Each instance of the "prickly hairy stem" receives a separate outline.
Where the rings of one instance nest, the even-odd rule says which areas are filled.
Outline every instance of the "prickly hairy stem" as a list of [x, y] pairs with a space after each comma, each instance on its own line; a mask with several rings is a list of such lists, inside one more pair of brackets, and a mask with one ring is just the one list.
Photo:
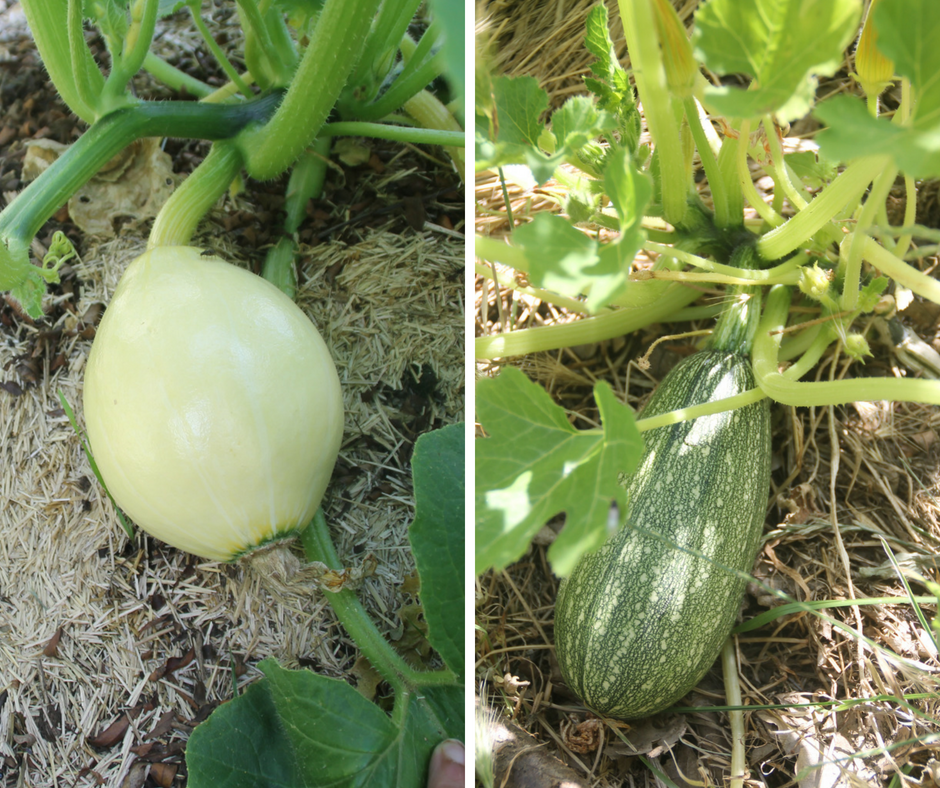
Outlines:
[[249, 130], [240, 136], [239, 143], [246, 158], [248, 174], [257, 179], [270, 179], [285, 171], [299, 156], [320, 130], [356, 63], [380, 0], [328, 0], [282, 104], [269, 123], [262, 129]]

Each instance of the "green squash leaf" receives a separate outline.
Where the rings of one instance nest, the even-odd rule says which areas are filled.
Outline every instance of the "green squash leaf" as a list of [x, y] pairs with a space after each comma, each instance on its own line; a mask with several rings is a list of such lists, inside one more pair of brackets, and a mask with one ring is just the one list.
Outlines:
[[607, 383], [597, 383], [594, 392], [603, 423], [603, 430], [577, 431], [568, 421], [564, 410], [553, 403], [548, 394], [513, 367], [506, 367], [497, 378], [479, 380], [476, 389], [478, 419], [489, 437], [475, 441], [476, 514], [475, 569], [477, 576], [490, 568], [501, 569], [520, 557], [541, 527], [556, 515], [566, 512], [566, 525], [547, 553], [554, 572], [560, 576], [570, 573], [581, 554], [599, 547], [607, 536], [612, 503], [625, 512], [626, 492], [618, 483], [619, 474], [632, 472], [642, 455], [642, 441], [636, 429], [632, 409], [618, 402]]
[[186, 752], [190, 788], [297, 788], [355, 788], [390, 784], [404, 788], [424, 788], [432, 749], [445, 738], [463, 736], [463, 688], [457, 685], [426, 687], [407, 696], [402, 728], [397, 728], [388, 716], [342, 680], [321, 676], [307, 670], [288, 671], [269, 658], [259, 665], [266, 677], [251, 686], [240, 696], [219, 708], [191, 734]]
[[439, 23], [444, 33], [444, 42], [441, 50], [443, 54], [448, 77], [454, 94], [463, 96], [465, 87], [465, 58], [464, 9], [462, 3], [455, 3], [448, 0], [431, 0], [430, 4], [435, 21]]
[[651, 180], [631, 166], [629, 154], [623, 149], [605, 158], [604, 189], [613, 204], [621, 223], [621, 233], [616, 241], [601, 245], [575, 228], [566, 220], [555, 214], [538, 213], [531, 222], [516, 229], [513, 235], [513, 243], [524, 250], [530, 263], [528, 273], [531, 282], [537, 286], [573, 297], [586, 296], [585, 304], [589, 312], [595, 313], [621, 296], [629, 285], [629, 276], [633, 259], [647, 237], [641, 226], [644, 211], [652, 194]]
[[831, 158], [844, 161], [863, 156], [889, 155], [904, 174], [918, 179], [940, 177], [940, 146], [936, 143], [940, 132], [940, 51], [935, 43], [940, 35], [940, 5], [932, 0], [907, 0], [903, 3], [881, 3], [875, 9], [874, 21], [879, 34], [878, 48], [894, 61], [897, 74], [910, 78], [915, 99], [911, 125], [905, 126], [895, 125], [885, 118], [873, 118], [862, 100], [840, 95], [823, 103], [816, 109], [815, 116], [829, 127], [817, 136], [821, 149]]
[[940, 4], [932, 0], [906, 0], [902, 2], [881, 2], [874, 10], [874, 20], [878, 35], [878, 48], [894, 62], [896, 73], [909, 78], [915, 95], [913, 114], [913, 125], [921, 129], [936, 128], [940, 125], [940, 80], [936, 79], [940, 71], [940, 48], [936, 45], [940, 37]]
[[755, 80], [748, 90], [732, 87], [708, 87], [705, 92], [705, 103], [716, 112], [728, 117], [756, 117], [772, 112], [785, 122], [803, 117], [812, 106], [817, 75], [833, 75], [842, 64], [844, 50], [856, 34], [861, 10], [860, 0], [712, 0], [702, 6], [697, 15], [692, 41], [696, 58], [717, 74], [744, 74]]
[[864, 156], [890, 155], [902, 173], [918, 179], [940, 177], [940, 149], [936, 143], [940, 124], [934, 129], [919, 127], [900, 127], [883, 118], [873, 118], [863, 100], [848, 96], [836, 96], [819, 105], [813, 114], [828, 127], [817, 134], [816, 139], [826, 156], [837, 161], [847, 161]]
[[464, 426], [461, 422], [422, 435], [417, 440], [412, 461], [416, 514], [409, 530], [409, 538], [420, 578], [420, 595], [428, 630], [428, 640], [451, 670], [462, 678], [464, 670], [464, 593], [465, 497]]
[[[552, 133], [547, 132], [541, 117], [548, 107], [548, 96], [533, 77], [499, 77], [491, 81], [490, 106], [477, 106], [476, 147], [476, 170], [489, 169], [508, 164], [526, 164], [540, 185], [550, 179], [559, 165], [569, 156], [601, 134], [616, 128], [616, 120], [610, 113], [598, 110], [589, 98], [573, 97], [552, 116]], [[555, 150], [545, 151], [546, 146]]]

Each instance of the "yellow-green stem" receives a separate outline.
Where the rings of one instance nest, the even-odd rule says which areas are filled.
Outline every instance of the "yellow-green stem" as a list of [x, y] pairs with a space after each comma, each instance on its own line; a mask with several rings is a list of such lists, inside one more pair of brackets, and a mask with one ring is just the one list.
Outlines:
[[758, 243], [758, 251], [764, 260], [773, 260], [781, 258], [803, 245], [834, 218], [845, 205], [859, 198], [872, 180], [890, 164], [890, 158], [886, 156], [861, 158], [851, 164], [833, 181], [828, 185], [799, 213], [762, 237]]
[[550, 350], [613, 338], [670, 318], [678, 311], [700, 296], [700, 291], [678, 284], [668, 286], [652, 305], [639, 308], [625, 308], [606, 314], [566, 324], [538, 327], [491, 336], [477, 338], [474, 345], [476, 358], [498, 358]]
[[617, 0], [630, 54], [636, 86], [653, 142], [658, 152], [662, 177], [661, 184], [664, 216], [673, 225], [680, 225], [685, 214], [689, 183], [685, 176], [680, 130], [671, 102], [664, 65], [652, 9], [649, 0]]
[[896, 166], [888, 166], [875, 180], [871, 191], [860, 212], [855, 230], [850, 236], [851, 240], [846, 239], [840, 246], [840, 265], [844, 262], [844, 283], [840, 303], [841, 308], [846, 311], [854, 310], [858, 302], [862, 257], [865, 235], [873, 224], [877, 211], [883, 206], [898, 171]]
[[[731, 761], [730, 788], [743, 788], [746, 766], [744, 717], [742, 712], [740, 708], [728, 712], [731, 731], [732, 750], [731, 755]], [[742, 707], [742, 698], [733, 637], [729, 637], [723, 646], [721, 657], [724, 679], [726, 703], [732, 707]]]
[[[423, 90], [405, 102], [403, 108], [410, 115], [424, 128], [463, 133], [461, 126], [443, 104], [429, 91]], [[446, 151], [453, 161], [461, 180], [464, 181], [466, 165], [463, 147], [444, 147]]]
[[181, 186], [177, 188], [158, 213], [148, 240], [148, 249], [163, 246], [183, 246], [188, 245], [198, 224], [230, 185], [242, 167], [242, 157], [238, 149], [230, 142], [215, 142], [206, 157]]
[[740, 186], [744, 196], [765, 222], [775, 228], [783, 223], [783, 218], [772, 209], [763, 199], [757, 191], [753, 181], [748, 164], [748, 142], [750, 131], [750, 121], [746, 118], [741, 125], [738, 155], [738, 173]]

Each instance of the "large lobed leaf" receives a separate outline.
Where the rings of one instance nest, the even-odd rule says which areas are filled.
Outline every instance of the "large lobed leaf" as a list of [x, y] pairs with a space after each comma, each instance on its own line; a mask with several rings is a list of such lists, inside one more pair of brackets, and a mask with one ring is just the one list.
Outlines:
[[423, 688], [420, 693], [409, 693], [402, 726], [397, 728], [388, 715], [341, 680], [321, 676], [306, 670], [288, 671], [270, 659], [259, 664], [266, 678], [250, 686], [243, 695], [216, 710], [190, 737], [186, 754], [190, 788], [355, 788], [371, 786], [398, 786], [402, 788], [424, 788], [432, 749], [446, 737], [463, 737], [463, 687], [455, 685]]
[[757, 117], [771, 112], [787, 122], [802, 117], [812, 108], [816, 85], [816, 75], [833, 75], [842, 64], [843, 52], [856, 33], [861, 9], [861, 0], [710, 0], [697, 13], [693, 41], [695, 56], [717, 75], [742, 74], [752, 77], [753, 83], [748, 90], [732, 87], [708, 87], [705, 93], [705, 103], [715, 111], [727, 117]]
[[548, 96], [533, 77], [499, 77], [491, 81], [491, 93], [482, 100], [492, 102], [487, 106], [478, 106], [476, 114], [476, 169], [481, 170], [511, 164], [526, 164], [539, 184], [550, 179], [559, 165], [588, 141], [616, 127], [616, 119], [609, 113], [597, 109], [591, 100], [584, 97], [574, 97], [553, 114], [551, 140], [555, 150], [550, 152], [543, 150], [545, 126], [541, 119], [548, 106]]
[[640, 224], [653, 191], [650, 179], [632, 166], [628, 151], [623, 150], [610, 154], [605, 163], [604, 188], [620, 219], [620, 234], [616, 241], [601, 245], [573, 227], [568, 221], [554, 214], [538, 213], [530, 223], [520, 226], [513, 234], [514, 244], [525, 250], [529, 261], [528, 277], [534, 285], [573, 297], [584, 295], [586, 308], [591, 313], [596, 313], [622, 295], [629, 285], [629, 277], [633, 260], [647, 237]]
[[[355, 788], [371, 786], [425, 787], [432, 749], [445, 738], [464, 738], [464, 690], [461, 682], [413, 686], [396, 699], [395, 720], [344, 681], [321, 676], [307, 670], [288, 671], [269, 658], [258, 666], [266, 676], [235, 699], [219, 708], [195, 730], [186, 747], [190, 788]], [[419, 437], [412, 460], [417, 515], [408, 532], [421, 582], [421, 598], [428, 627], [428, 639], [457, 677], [464, 675], [464, 561], [465, 523], [464, 424], [455, 424]]]
[[568, 422], [564, 410], [553, 403], [549, 395], [515, 368], [505, 368], [497, 378], [480, 380], [476, 388], [478, 418], [488, 436], [475, 442], [476, 512], [475, 570], [478, 575], [490, 568], [502, 568], [520, 557], [541, 527], [556, 515], [566, 512], [566, 524], [547, 554], [554, 570], [560, 577], [570, 573], [581, 554], [600, 546], [608, 535], [611, 505], [625, 512], [626, 492], [618, 483], [619, 474], [633, 471], [642, 454], [642, 443], [630, 408], [618, 402], [607, 383], [597, 383], [594, 393], [603, 422], [603, 431], [578, 431]]

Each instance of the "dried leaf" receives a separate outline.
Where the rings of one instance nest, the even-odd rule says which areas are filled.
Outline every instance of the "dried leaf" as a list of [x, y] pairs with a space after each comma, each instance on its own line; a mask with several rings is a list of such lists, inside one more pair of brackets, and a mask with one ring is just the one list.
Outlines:
[[57, 647], [63, 633], [63, 629], [59, 627], [43, 648], [43, 655], [47, 657], [53, 657], [57, 656]]
[[350, 671], [357, 677], [356, 690], [368, 700], [373, 700], [379, 685], [383, 681], [382, 677], [365, 657], [359, 656]]
[[98, 748], [109, 748], [113, 746], [118, 742], [122, 740], [130, 724], [130, 720], [126, 714], [120, 717], [103, 731], [93, 737], [89, 737], [86, 741], [90, 746]]
[[178, 765], [163, 763], [153, 763], [150, 769], [150, 777], [162, 788], [170, 788], [177, 773], [178, 769]]

